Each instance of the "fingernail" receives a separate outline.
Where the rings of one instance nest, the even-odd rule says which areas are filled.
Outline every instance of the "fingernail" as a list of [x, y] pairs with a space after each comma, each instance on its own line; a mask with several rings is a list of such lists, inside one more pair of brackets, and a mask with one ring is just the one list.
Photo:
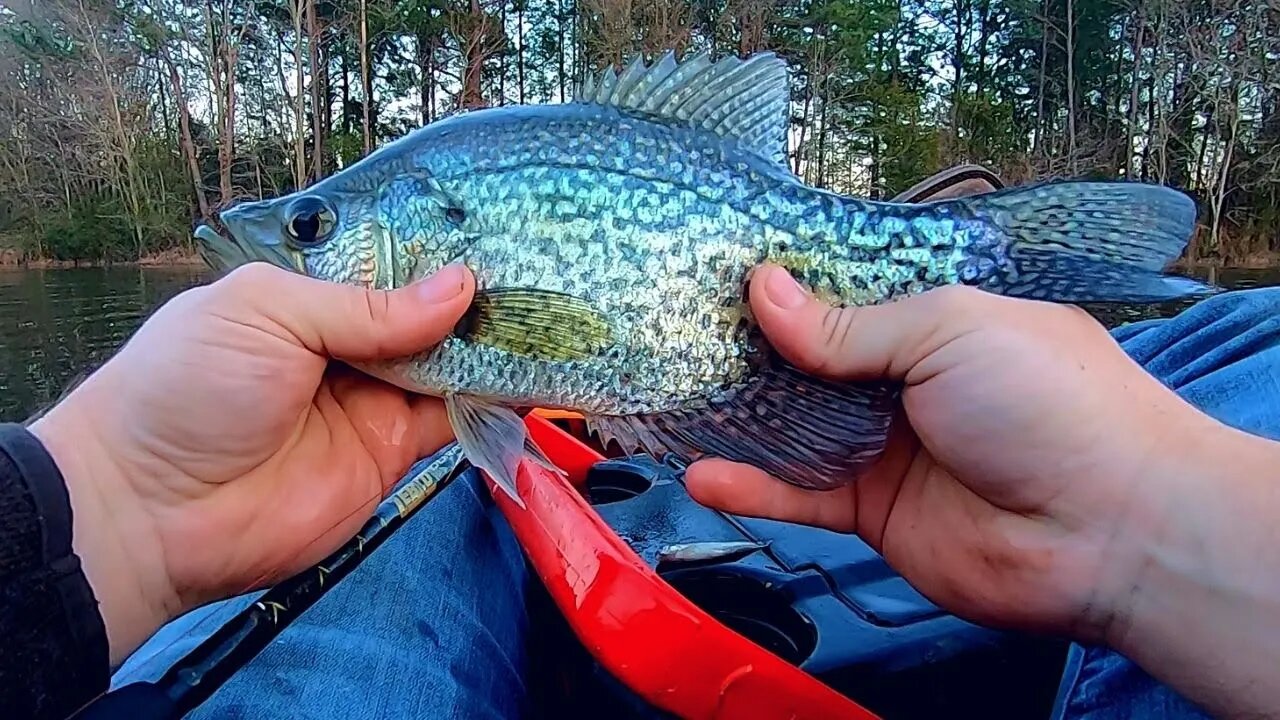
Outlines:
[[804, 305], [809, 300], [808, 296], [800, 286], [788, 272], [780, 268], [771, 270], [767, 279], [765, 287], [767, 297], [776, 305], [784, 309], [796, 309]]
[[463, 265], [455, 263], [447, 266], [421, 281], [417, 285], [417, 292], [422, 301], [430, 303], [440, 303], [452, 299], [463, 291], [465, 280], [465, 273]]

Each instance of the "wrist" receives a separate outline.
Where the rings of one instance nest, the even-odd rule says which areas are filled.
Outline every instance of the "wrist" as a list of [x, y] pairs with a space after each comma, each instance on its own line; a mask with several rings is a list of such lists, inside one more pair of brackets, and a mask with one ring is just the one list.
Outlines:
[[1110, 589], [1101, 641], [1138, 663], [1148, 672], [1216, 713], [1233, 714], [1258, 705], [1260, 688], [1268, 687], [1270, 670], [1280, 664], [1280, 650], [1272, 640], [1280, 630], [1280, 565], [1275, 552], [1280, 501], [1280, 444], [1209, 421], [1181, 438], [1180, 451], [1151, 466], [1126, 528], [1118, 534], [1112, 555], [1117, 558], [1105, 585]]
[[178, 604], [167, 577], [158, 534], [141, 498], [90, 425], [81, 421], [71, 409], [55, 408], [27, 428], [45, 448], [63, 476], [72, 510], [72, 545], [95, 596], [107, 631], [112, 667], [116, 666], [155, 631], [178, 613]]

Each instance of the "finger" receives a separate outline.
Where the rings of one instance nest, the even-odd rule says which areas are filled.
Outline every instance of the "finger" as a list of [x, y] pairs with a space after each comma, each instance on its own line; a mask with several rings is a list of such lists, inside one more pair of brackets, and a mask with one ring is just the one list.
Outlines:
[[820, 527], [842, 532], [851, 532], [856, 529], [857, 509], [853, 485], [847, 485], [827, 492], [809, 490], [785, 483], [754, 467], [721, 459], [709, 459], [695, 462], [686, 470], [686, 485], [692, 497], [701, 504], [734, 514], [791, 522]]
[[765, 264], [754, 274], [750, 287], [751, 307], [768, 339], [783, 356], [802, 370], [836, 380], [881, 379], [903, 380], [910, 369], [934, 351], [973, 327], [973, 319], [993, 311], [992, 305], [1001, 302], [995, 296], [962, 286], [949, 286], [883, 305], [838, 308], [822, 303], [803, 289], [783, 267]]
[[311, 278], [262, 263], [251, 263], [236, 270], [223, 280], [234, 296], [243, 300], [250, 311], [270, 319], [310, 351], [331, 357], [355, 361], [385, 359], [411, 354], [432, 347], [448, 335], [468, 308], [474, 291], [474, 276], [462, 265], [451, 265], [420, 281], [396, 290], [373, 290]]

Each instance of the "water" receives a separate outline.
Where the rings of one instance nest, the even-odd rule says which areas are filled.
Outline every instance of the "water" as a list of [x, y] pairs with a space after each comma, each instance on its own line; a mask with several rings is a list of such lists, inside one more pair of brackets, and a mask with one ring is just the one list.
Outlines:
[[45, 270], [0, 270], [0, 422], [21, 421], [60, 396], [66, 386], [80, 374], [96, 368], [118, 348], [153, 310], [181, 291], [208, 280], [203, 268], [138, 268], [134, 267]]
[[[1198, 268], [1193, 270], [1176, 273], [1206, 281], [1219, 287], [1235, 290], [1240, 290], [1258, 287], [1280, 285], [1280, 268], [1259, 269], [1221, 268]], [[1193, 301], [1148, 305], [1125, 306], [1121, 305], [1095, 306], [1084, 307], [1108, 328], [1122, 324], [1163, 317], [1169, 317], [1192, 305]]]
[[[109, 357], [154, 309], [181, 291], [208, 280], [208, 274], [200, 268], [99, 268], [89, 269], [0, 271], [0, 421], [20, 421], [59, 397], [65, 387], [81, 373], [94, 369]], [[1173, 304], [1164, 306], [1090, 308], [1107, 325], [1175, 314], [1183, 305]], [[1280, 284], [1280, 269], [1263, 270], [1217, 270], [1212, 280], [1230, 289]], [[1200, 270], [1190, 274], [1206, 279], [1210, 270]]]

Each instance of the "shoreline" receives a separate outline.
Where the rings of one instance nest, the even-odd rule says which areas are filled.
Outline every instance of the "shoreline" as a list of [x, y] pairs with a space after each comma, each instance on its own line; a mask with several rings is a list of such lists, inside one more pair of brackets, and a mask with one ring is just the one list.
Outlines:
[[1204, 269], [1227, 270], [1259, 270], [1280, 269], [1280, 257], [1258, 257], [1254, 256], [1241, 261], [1226, 262], [1219, 260], [1198, 259], [1192, 263], [1182, 259], [1170, 265], [1170, 269], [1183, 271]]
[[200, 255], [181, 253], [163, 253], [137, 259], [120, 261], [88, 260], [75, 261], [71, 260], [42, 259], [18, 260], [0, 255], [0, 272], [8, 271], [129, 267], [166, 268], [184, 268], [207, 267]]

